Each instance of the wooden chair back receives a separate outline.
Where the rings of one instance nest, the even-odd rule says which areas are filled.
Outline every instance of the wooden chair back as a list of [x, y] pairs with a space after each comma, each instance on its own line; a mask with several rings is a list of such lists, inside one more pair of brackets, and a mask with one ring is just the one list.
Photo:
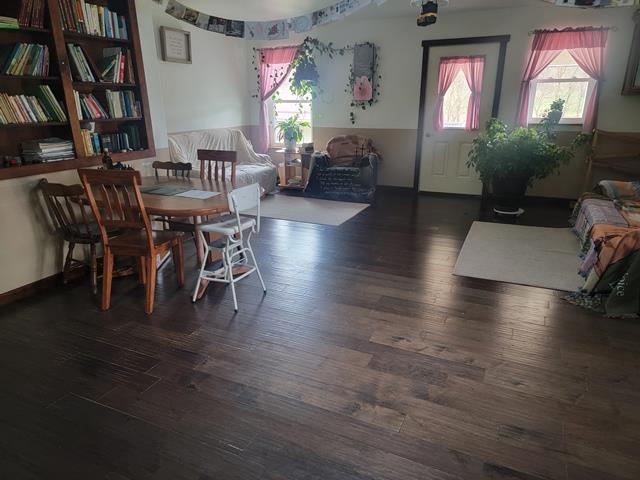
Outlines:
[[[214, 180], [226, 181], [226, 163], [230, 164], [231, 172], [231, 182], [234, 187], [236, 184], [236, 175], [237, 153], [236, 151], [215, 150], [205, 150], [199, 149], [197, 152], [197, 157], [200, 163], [200, 178], [205, 179], [212, 180], [212, 171]], [[219, 165], [221, 168], [221, 177], [219, 177]]]
[[54, 183], [49, 183], [45, 178], [39, 182], [38, 187], [42, 194], [48, 211], [56, 231], [64, 240], [72, 242], [79, 237], [83, 237], [86, 239], [91, 239], [92, 235], [89, 227], [90, 217], [82, 201], [84, 194], [83, 186], [78, 184], [72, 185], [66, 185]]
[[140, 172], [132, 170], [125, 171], [81, 169], [78, 172], [84, 186], [85, 193], [98, 222], [103, 242], [107, 247], [110, 243], [106, 232], [110, 230], [131, 231], [139, 231], [144, 232], [149, 251], [153, 251], [153, 242], [151, 222], [145, 209], [140, 189], [141, 181]]
[[172, 162], [168, 162], [154, 161], [152, 167], [155, 171], [155, 176], [158, 177], [159, 175], [159, 170], [166, 171], [166, 176], [170, 177], [172, 172], [174, 177], [178, 177], [179, 175], [183, 178], [189, 178], [192, 170], [192, 163]]

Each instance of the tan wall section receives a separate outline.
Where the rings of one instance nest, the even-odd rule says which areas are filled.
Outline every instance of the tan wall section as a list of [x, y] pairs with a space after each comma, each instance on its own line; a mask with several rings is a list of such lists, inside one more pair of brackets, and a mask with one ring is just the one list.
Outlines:
[[[80, 183], [76, 169], [48, 174], [0, 181], [0, 218], [2, 222], [0, 233], [0, 263], [2, 270], [0, 277], [0, 294], [54, 275], [62, 271], [63, 242], [55, 236], [37, 188], [38, 182], [44, 177], [51, 183], [74, 184]], [[154, 158], [129, 162], [144, 175], [153, 174], [150, 166]], [[162, 149], [157, 151], [157, 158], [161, 159], [168, 158], [168, 149]], [[80, 255], [81, 249], [76, 253]]]
[[413, 185], [416, 139], [416, 129], [350, 128], [314, 127], [313, 133], [316, 150], [324, 150], [328, 141], [335, 136], [349, 134], [354, 134], [372, 138], [376, 147], [384, 159], [379, 166], [378, 185], [407, 187]]

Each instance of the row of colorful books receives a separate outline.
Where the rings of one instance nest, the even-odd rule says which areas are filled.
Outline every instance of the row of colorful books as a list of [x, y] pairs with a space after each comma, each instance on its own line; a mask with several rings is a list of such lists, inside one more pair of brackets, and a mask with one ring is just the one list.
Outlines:
[[0, 16], [0, 29], [10, 29], [14, 30], [19, 29], [18, 19], [14, 18], [15, 17]]
[[74, 91], [74, 95], [79, 118], [81, 120], [87, 120], [104, 119], [109, 118], [109, 115], [94, 95], [81, 93]]
[[137, 118], [141, 117], [141, 110], [139, 102], [136, 101], [134, 92], [130, 91], [114, 91], [106, 90], [105, 95], [107, 102], [106, 110], [95, 95], [91, 93], [81, 93], [74, 91], [76, 106], [81, 120], [90, 120], [114, 118]]
[[102, 54], [102, 58], [98, 63], [98, 75], [102, 81], [114, 83], [134, 83], [135, 79], [131, 55], [129, 50], [118, 47], [111, 47], [109, 48], [104, 48]]
[[14, 45], [5, 45], [0, 48], [0, 65], [3, 65], [0, 71], [3, 75], [49, 76], [49, 49], [47, 45], [23, 43], [17, 43]]
[[106, 148], [111, 152], [116, 153], [142, 149], [142, 144], [140, 140], [139, 128], [134, 125], [128, 125], [122, 127], [118, 133], [111, 133], [101, 134], [85, 129], [81, 130], [85, 153], [87, 157], [101, 155]]
[[100, 5], [90, 4], [82, 0], [58, 0], [62, 17], [64, 29], [68, 31], [111, 38], [122, 39], [128, 39], [128, 32], [125, 17], [114, 12], [107, 7]]
[[22, 0], [17, 21], [21, 27], [25, 27], [44, 28], [44, 18], [45, 0]]
[[105, 92], [109, 111], [112, 118], [137, 118], [142, 116], [140, 104], [136, 99], [134, 92], [130, 90], [118, 91], [114, 91], [106, 90]]
[[71, 68], [74, 79], [78, 81], [87, 82], [96, 82], [96, 77], [94, 73], [96, 70], [92, 64], [90, 57], [88, 57], [81, 46], [76, 44], [67, 44], [67, 50], [69, 54]]
[[32, 89], [29, 94], [11, 95], [0, 91], [0, 124], [21, 124], [36, 123], [59, 122], [67, 122], [67, 117], [62, 106], [53, 93], [48, 85], [39, 85]]

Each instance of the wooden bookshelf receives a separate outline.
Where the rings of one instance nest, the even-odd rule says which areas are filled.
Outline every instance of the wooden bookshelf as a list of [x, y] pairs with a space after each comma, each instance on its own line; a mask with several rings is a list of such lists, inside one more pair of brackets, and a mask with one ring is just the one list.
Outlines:
[[[0, 44], [29, 43], [45, 44], [49, 47], [50, 57], [49, 76], [43, 77], [0, 75], [0, 91], [13, 95], [23, 93], [27, 87], [39, 84], [48, 84], [62, 105], [70, 121], [39, 123], [0, 125], [0, 180], [55, 172], [86, 167], [100, 164], [100, 156], [86, 158], [81, 130], [91, 121], [95, 127], [94, 131], [100, 134], [117, 133], [122, 125], [129, 123], [138, 125], [144, 149], [125, 152], [115, 152], [111, 155], [115, 161], [128, 161], [155, 156], [148, 97], [134, 0], [85, 0], [89, 3], [104, 6], [124, 16], [129, 38], [125, 40], [64, 31], [58, 0], [45, 0], [44, 28], [22, 27], [18, 29], [0, 29]], [[119, 83], [99, 82], [80, 82], [73, 77], [67, 50], [66, 43], [79, 44], [94, 63], [98, 63], [103, 47], [122, 47], [131, 52], [135, 82]], [[74, 92], [103, 94], [107, 90], [132, 90], [140, 103], [142, 116], [134, 118], [120, 118], [93, 120], [80, 120], [76, 108]], [[20, 146], [23, 141], [47, 137], [59, 137], [73, 142], [77, 158], [67, 160], [3, 168], [2, 164], [5, 156], [14, 157], [20, 155]], [[1, 0], [0, 5], [0, 15], [18, 18], [21, 0]]]

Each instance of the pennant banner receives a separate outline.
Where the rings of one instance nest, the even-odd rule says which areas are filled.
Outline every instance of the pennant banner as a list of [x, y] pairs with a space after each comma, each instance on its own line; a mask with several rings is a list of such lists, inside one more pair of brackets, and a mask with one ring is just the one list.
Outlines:
[[289, 32], [304, 33], [309, 31], [316, 27], [338, 21], [358, 10], [373, 3], [377, 5], [383, 4], [387, 0], [342, 0], [333, 5], [318, 10], [308, 14], [292, 18], [269, 21], [256, 22], [226, 19], [202, 13], [188, 7], [175, 0], [169, 0], [165, 12], [174, 17], [203, 29], [233, 37], [244, 38], [254, 40], [280, 40], [289, 38]]
[[543, 1], [559, 6], [569, 7], [588, 8], [624, 7], [640, 6], [640, 0], [543, 0]]

